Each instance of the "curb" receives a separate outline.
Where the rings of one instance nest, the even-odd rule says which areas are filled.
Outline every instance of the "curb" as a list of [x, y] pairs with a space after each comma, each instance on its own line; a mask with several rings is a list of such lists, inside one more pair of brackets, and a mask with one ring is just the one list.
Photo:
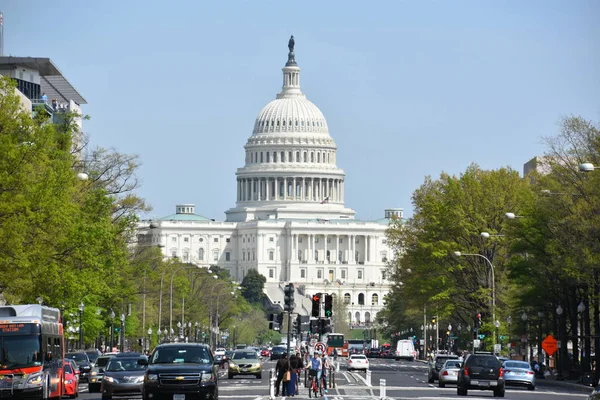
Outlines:
[[579, 392], [584, 392], [588, 394], [592, 392], [595, 389], [591, 386], [586, 386], [581, 384], [563, 381], [559, 381], [551, 379], [547, 379], [543, 380], [536, 380], [536, 385], [540, 387], [560, 387], [567, 388], [575, 390]]

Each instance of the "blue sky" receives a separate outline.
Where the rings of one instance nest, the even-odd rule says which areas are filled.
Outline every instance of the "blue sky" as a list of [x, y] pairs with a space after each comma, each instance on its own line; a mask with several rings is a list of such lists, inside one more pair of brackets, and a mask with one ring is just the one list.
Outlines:
[[600, 109], [600, 34], [598, 1], [390, 1], [386, 2], [344, 1], [133, 1], [42, 1], [0, 0], [5, 22], [5, 54], [51, 58], [89, 103], [83, 110], [93, 118], [84, 125], [94, 144], [141, 157], [139, 194], [154, 207], [151, 218], [173, 213], [177, 203], [195, 203], [197, 212], [211, 218], [224, 219], [223, 211], [235, 205], [235, 170], [244, 164], [244, 144], [251, 134], [255, 117], [281, 88], [281, 69], [287, 58], [287, 43], [290, 33], [296, 37], [296, 59], [302, 70], [302, 90], [323, 111], [338, 148], [338, 165], [346, 171], [346, 205], [357, 210], [359, 219], [381, 218], [385, 207], [403, 207], [407, 215], [412, 214], [411, 195], [428, 174], [437, 178], [442, 171], [457, 175], [473, 162], [488, 170], [508, 166], [521, 171], [523, 163], [544, 151], [542, 138], [556, 134], [560, 117], [575, 114], [598, 122]]

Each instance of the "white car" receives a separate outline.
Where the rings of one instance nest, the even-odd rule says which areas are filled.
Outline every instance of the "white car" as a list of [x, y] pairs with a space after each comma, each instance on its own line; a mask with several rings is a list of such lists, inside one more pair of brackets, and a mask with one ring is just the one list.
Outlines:
[[355, 370], [362, 370], [367, 371], [369, 367], [369, 362], [366, 356], [362, 354], [354, 354], [349, 357], [348, 362], [348, 368], [347, 366], [348, 371]]
[[224, 356], [226, 352], [226, 349], [224, 348], [216, 348], [214, 354], [216, 356]]

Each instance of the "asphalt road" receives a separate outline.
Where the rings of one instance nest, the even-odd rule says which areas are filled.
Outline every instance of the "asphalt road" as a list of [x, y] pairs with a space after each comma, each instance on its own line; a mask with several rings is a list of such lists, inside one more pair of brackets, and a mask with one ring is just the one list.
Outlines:
[[[330, 388], [323, 400], [348, 400], [381, 399], [380, 381], [385, 378], [386, 384], [386, 399], [420, 399], [425, 400], [466, 399], [457, 395], [455, 386], [450, 385], [445, 388], [438, 388], [437, 383], [433, 384], [427, 383], [427, 367], [424, 363], [379, 359], [370, 359], [371, 385], [367, 382], [367, 375], [363, 372], [348, 372], [345, 360], [340, 361], [340, 371], [336, 373], [336, 388]], [[261, 381], [253, 377], [241, 377], [233, 379], [227, 379], [226, 370], [220, 370], [219, 393], [219, 398], [225, 400], [229, 399], [240, 400], [269, 400], [269, 370], [275, 367], [275, 361], [266, 361], [263, 365], [263, 377]], [[548, 386], [543, 382], [539, 381], [535, 391], [517, 388], [507, 388], [505, 398], [515, 400], [533, 400], [550, 399], [583, 400], [587, 398], [587, 393], [568, 388]], [[80, 400], [101, 400], [101, 393], [87, 393], [87, 383], [81, 383], [80, 388]], [[493, 398], [493, 393], [484, 391], [478, 392], [470, 390], [467, 399], [488, 399]], [[301, 379], [300, 394], [293, 399], [308, 399], [308, 389], [304, 387]]]

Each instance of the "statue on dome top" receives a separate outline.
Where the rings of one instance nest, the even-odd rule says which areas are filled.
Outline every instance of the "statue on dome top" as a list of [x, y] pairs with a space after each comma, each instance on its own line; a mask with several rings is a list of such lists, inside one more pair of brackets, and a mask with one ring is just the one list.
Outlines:
[[294, 51], [295, 42], [294, 37], [292, 34], [289, 40], [288, 45], [288, 46], [290, 53], [293, 53]]

